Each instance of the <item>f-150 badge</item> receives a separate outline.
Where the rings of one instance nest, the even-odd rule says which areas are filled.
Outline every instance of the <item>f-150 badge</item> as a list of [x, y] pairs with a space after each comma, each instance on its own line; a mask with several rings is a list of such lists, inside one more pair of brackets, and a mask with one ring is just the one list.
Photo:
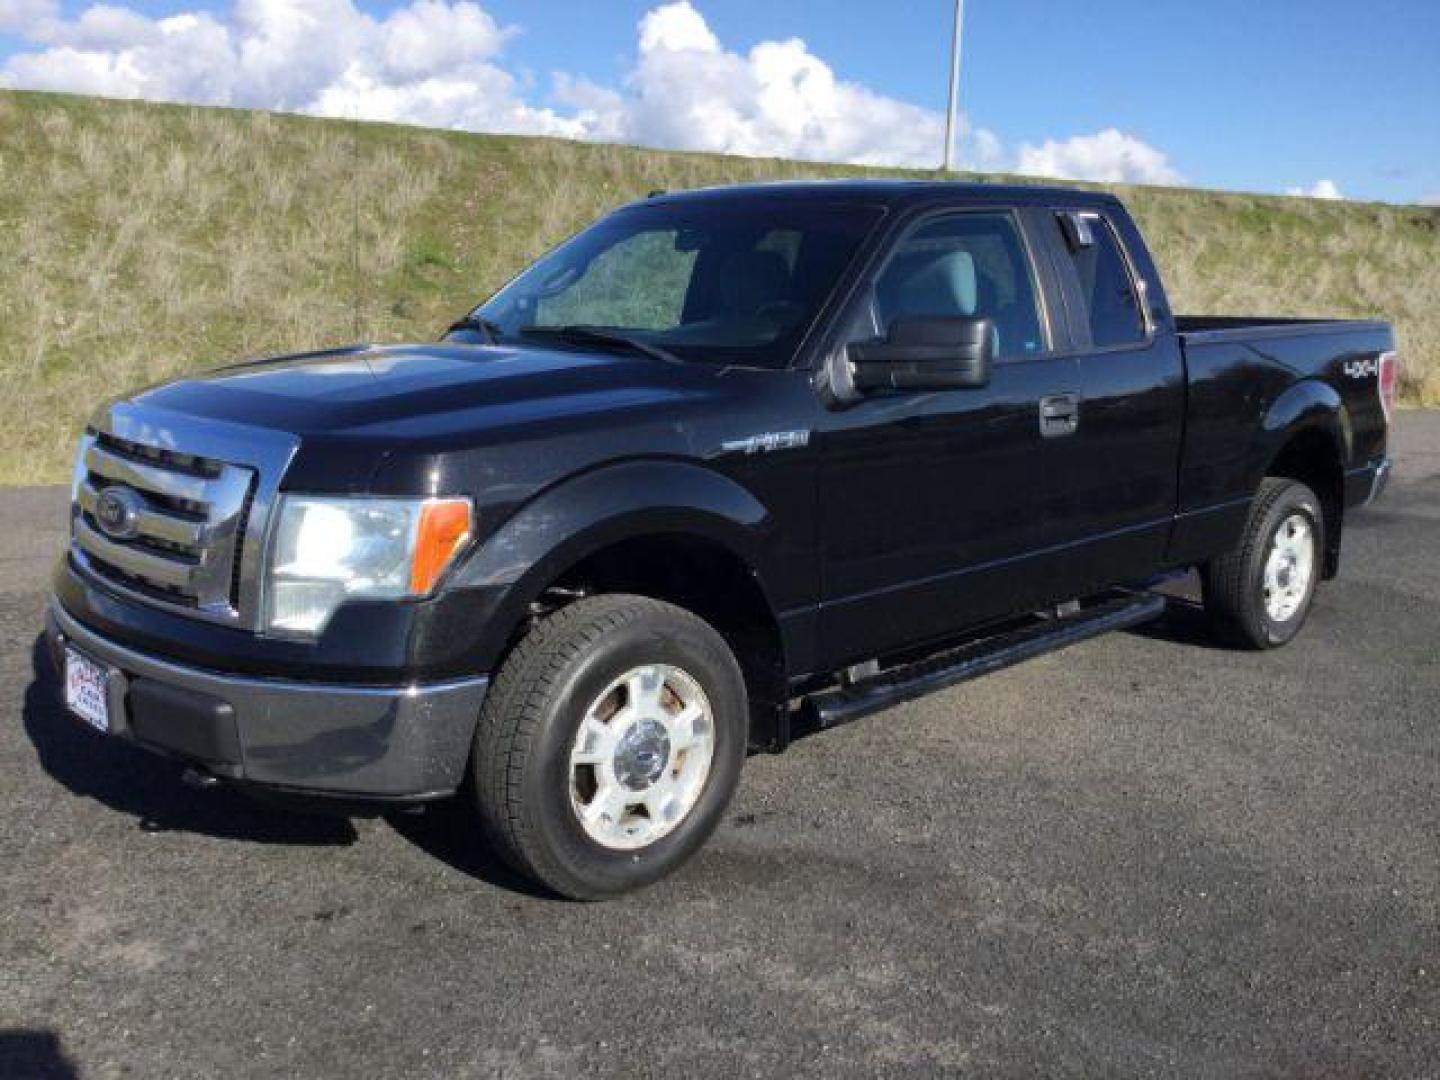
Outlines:
[[741, 439], [728, 441], [722, 444], [722, 452], [737, 452], [749, 455], [767, 453], [779, 450], [805, 448], [808, 444], [811, 434], [810, 430], [792, 430], [757, 434]]

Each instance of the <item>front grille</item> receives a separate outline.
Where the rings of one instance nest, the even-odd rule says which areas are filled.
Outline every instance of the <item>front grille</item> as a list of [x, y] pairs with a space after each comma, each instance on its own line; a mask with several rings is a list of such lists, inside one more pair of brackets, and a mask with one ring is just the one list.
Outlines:
[[[256, 470], [185, 452], [143, 444], [102, 432], [87, 439], [77, 473], [73, 519], [73, 543], [77, 558], [96, 574], [156, 602], [204, 612], [215, 618], [239, 620], [239, 559], [256, 481]], [[117, 521], [102, 521], [102, 505], [123, 507]]]
[[142, 444], [109, 433], [101, 432], [96, 435], [96, 442], [103, 448], [119, 456], [145, 464], [155, 464], [171, 470], [209, 478], [219, 477], [223, 464], [200, 456]]

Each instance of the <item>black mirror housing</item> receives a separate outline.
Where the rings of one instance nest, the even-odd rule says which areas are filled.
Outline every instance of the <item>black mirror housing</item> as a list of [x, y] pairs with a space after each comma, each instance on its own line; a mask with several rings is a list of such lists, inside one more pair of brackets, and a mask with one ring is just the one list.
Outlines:
[[856, 390], [931, 390], [976, 388], [988, 385], [996, 349], [996, 333], [993, 320], [985, 317], [917, 317], [898, 319], [891, 324], [886, 342], [854, 344], [847, 351]]

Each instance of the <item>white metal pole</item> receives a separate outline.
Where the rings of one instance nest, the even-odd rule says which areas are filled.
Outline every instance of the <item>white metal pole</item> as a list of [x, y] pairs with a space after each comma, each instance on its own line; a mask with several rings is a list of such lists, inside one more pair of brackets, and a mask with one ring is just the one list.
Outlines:
[[962, 30], [963, 26], [964, 0], [955, 0], [951, 55], [949, 97], [946, 120], [944, 159], [943, 167], [946, 172], [953, 171], [956, 166], [955, 145], [957, 133], [957, 112], [961, 59]]

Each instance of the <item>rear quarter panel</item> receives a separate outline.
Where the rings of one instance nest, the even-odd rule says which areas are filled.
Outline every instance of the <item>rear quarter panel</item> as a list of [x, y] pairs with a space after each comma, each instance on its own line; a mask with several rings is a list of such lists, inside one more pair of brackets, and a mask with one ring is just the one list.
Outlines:
[[1248, 327], [1182, 334], [1188, 381], [1186, 432], [1180, 468], [1178, 519], [1172, 543], [1173, 562], [1192, 561], [1228, 548], [1238, 539], [1252, 497], [1269, 467], [1289, 440], [1309, 428], [1319, 429], [1335, 444], [1345, 473], [1364, 469], [1386, 453], [1387, 426], [1378, 391], [1378, 357], [1394, 347], [1393, 333], [1384, 323], [1332, 322]]

